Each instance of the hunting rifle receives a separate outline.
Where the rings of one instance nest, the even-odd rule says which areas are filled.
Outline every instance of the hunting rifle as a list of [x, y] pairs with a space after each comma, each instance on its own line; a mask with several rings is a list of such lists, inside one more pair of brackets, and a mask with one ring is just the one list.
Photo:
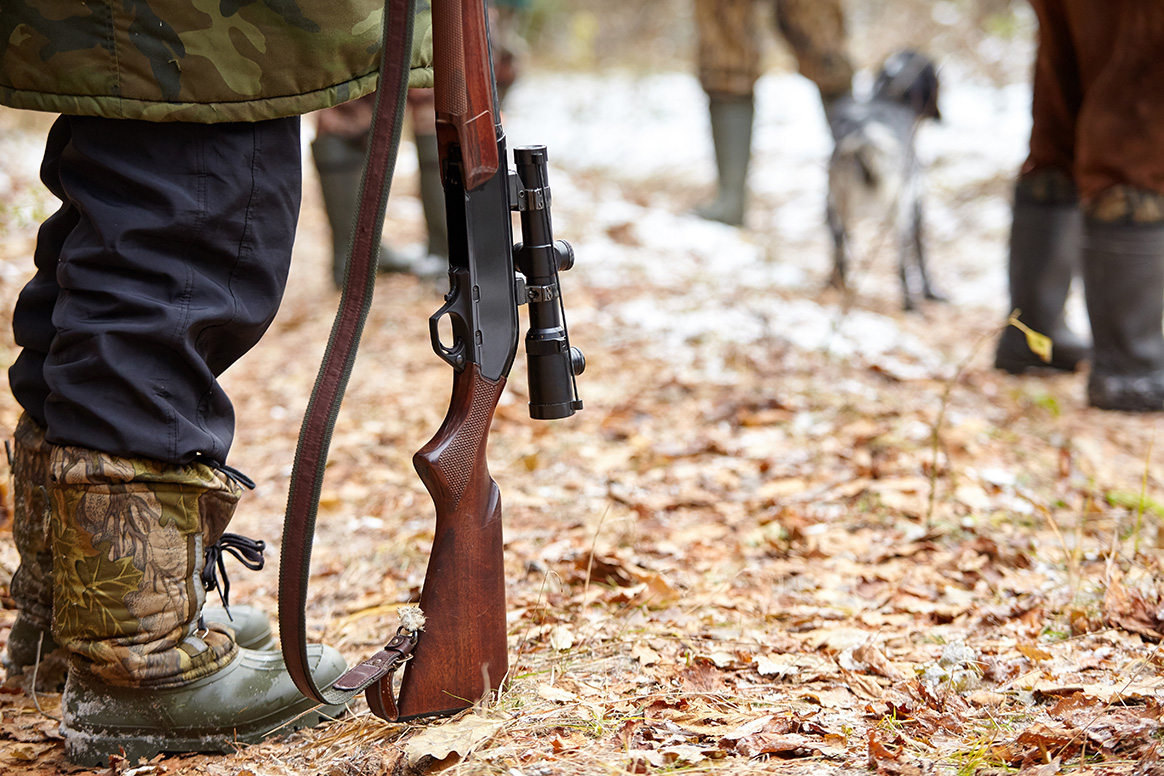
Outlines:
[[[404, 624], [385, 648], [341, 677], [331, 689], [317, 688], [307, 666], [303, 613], [309, 553], [320, 483], [309, 484], [315, 498], [306, 500], [305, 530], [290, 529], [296, 502], [304, 502], [294, 471], [284, 534], [280, 620], [288, 669], [301, 691], [321, 702], [342, 703], [363, 689], [373, 714], [391, 720], [452, 713], [470, 706], [502, 684], [508, 669], [501, 505], [498, 487], [487, 469], [486, 450], [490, 423], [518, 349], [518, 305], [528, 304], [529, 327], [525, 336], [530, 416], [539, 419], [566, 418], [582, 408], [574, 378], [586, 368], [582, 351], [570, 346], [558, 274], [575, 263], [572, 247], [553, 237], [545, 146], [514, 148], [516, 171], [510, 171], [493, 73], [485, 0], [432, 0], [432, 12], [437, 135], [449, 233], [449, 293], [428, 324], [434, 352], [455, 369], [448, 413], [435, 436], [414, 455], [414, 465], [437, 507], [435, 533], [419, 603], [424, 616], [423, 632]], [[315, 466], [321, 475], [330, 431], [309, 434], [311, 415], [337, 411], [355, 347], [345, 354], [343, 321], [348, 300], [359, 294], [367, 310], [373, 263], [387, 192], [387, 180], [377, 180], [377, 165], [394, 162], [403, 102], [400, 72], [386, 74], [392, 18], [408, 18], [413, 0], [388, 0], [385, 18], [385, 60], [360, 208], [340, 310], [300, 440], [295, 469]], [[392, 682], [397, 667], [406, 664], [397, 708]], [[518, 211], [523, 243], [513, 244], [511, 212]], [[324, 381], [329, 372], [339, 374], [338, 398]], [[377, 145], [391, 142], [393, 148], [379, 161]], [[377, 126], [390, 122], [390, 138]], [[289, 647], [293, 630], [301, 637]]]

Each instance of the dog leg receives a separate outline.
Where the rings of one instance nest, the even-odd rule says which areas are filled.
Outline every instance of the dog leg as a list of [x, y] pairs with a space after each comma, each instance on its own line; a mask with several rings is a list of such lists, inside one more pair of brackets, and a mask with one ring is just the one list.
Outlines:
[[913, 210], [912, 225], [911, 229], [918, 269], [921, 280], [924, 297], [928, 300], [939, 302], [948, 302], [948, 297], [936, 290], [931, 283], [928, 276], [926, 253], [924, 246], [924, 226], [922, 205], [920, 201], [915, 203]]
[[827, 211], [827, 222], [834, 241], [833, 260], [833, 270], [829, 282], [829, 286], [842, 290], [846, 288], [847, 250], [847, 236], [844, 224], [835, 206], [830, 202]]
[[911, 240], [904, 234], [899, 234], [899, 271], [903, 297], [903, 311], [911, 312], [917, 309], [910, 280], [909, 265], [909, 257], [912, 249]]
[[911, 312], [917, 309], [910, 265], [914, 250], [915, 242], [913, 233], [914, 221], [913, 215], [914, 211], [913, 207], [899, 199], [894, 205], [894, 223], [898, 252], [898, 265], [902, 295], [902, 306], [904, 311]]

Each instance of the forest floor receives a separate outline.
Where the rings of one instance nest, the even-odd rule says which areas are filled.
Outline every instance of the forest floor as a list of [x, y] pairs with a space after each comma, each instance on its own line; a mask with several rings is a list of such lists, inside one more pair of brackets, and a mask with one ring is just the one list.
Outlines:
[[[97, 773], [369, 776], [429, 772], [539, 776], [624, 773], [951, 774], [1158, 774], [1164, 694], [1164, 603], [1158, 528], [1164, 517], [1164, 455], [1156, 447], [1159, 418], [1095, 411], [1084, 400], [1086, 374], [1014, 378], [991, 369], [994, 341], [1005, 317], [1005, 217], [1009, 169], [984, 170], [974, 187], [936, 186], [935, 272], [954, 300], [902, 313], [890, 251], [869, 258], [850, 298], [822, 288], [828, 272], [820, 215], [786, 192], [758, 191], [747, 230], [706, 224], [686, 214], [709, 190], [707, 180], [636, 178], [570, 165], [552, 169], [557, 236], [575, 242], [579, 266], [563, 276], [571, 337], [589, 363], [578, 383], [586, 408], [570, 420], [529, 420], [520, 357], [494, 419], [488, 458], [504, 502], [510, 672], [504, 692], [460, 716], [439, 722], [390, 724], [371, 716], [361, 698], [341, 720], [224, 756], [171, 756], [146, 764], [115, 762]], [[436, 431], [446, 410], [452, 371], [431, 352], [426, 324], [445, 290], [404, 275], [382, 277], [333, 442], [317, 530], [308, 615], [310, 637], [337, 646], [353, 663], [373, 653], [396, 629], [398, 608], [418, 595], [432, 536], [433, 506], [409, 459]], [[329, 286], [328, 227], [309, 171], [293, 270], [283, 308], [263, 342], [222, 378], [239, 418], [231, 464], [259, 483], [244, 499], [231, 529], [269, 542], [268, 565], [260, 574], [234, 570], [231, 597], [276, 612], [279, 538], [296, 436], [339, 297]], [[59, 695], [0, 692], [0, 774], [84, 773], [65, 764], [58, 727]], [[52, 208], [34, 186], [35, 162], [11, 167], [0, 247], [0, 319], [5, 319], [29, 270], [36, 221]], [[398, 174], [387, 233], [402, 245], [422, 240], [413, 168]], [[2, 112], [0, 134], [10, 159], [37, 147], [47, 126], [42, 118]], [[20, 410], [0, 393], [0, 425], [10, 434]], [[17, 562], [10, 540], [2, 540], [0, 558], [5, 581]], [[0, 648], [16, 613], [0, 609]], [[17, 352], [5, 328], [0, 344], [7, 365]], [[518, 92], [511, 105], [515, 127], [526, 119]]]

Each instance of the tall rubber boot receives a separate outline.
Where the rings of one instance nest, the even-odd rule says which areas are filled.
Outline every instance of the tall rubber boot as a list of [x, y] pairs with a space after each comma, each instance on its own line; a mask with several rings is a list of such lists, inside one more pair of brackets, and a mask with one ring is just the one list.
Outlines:
[[[219, 540], [239, 499], [239, 488], [230, 478], [199, 462], [178, 466], [142, 459], [125, 459], [77, 447], [53, 447], [49, 467], [50, 522], [54, 579], [53, 630], [56, 641], [69, 651], [69, 674], [62, 698], [62, 730], [70, 763], [90, 766], [107, 763], [109, 755], [122, 753], [130, 763], [165, 752], [227, 752], [289, 729], [312, 725], [340, 709], [318, 709], [294, 687], [279, 653], [238, 648], [229, 630], [210, 623], [204, 629], [198, 619], [205, 595], [201, 582], [205, 548]], [[344, 671], [344, 659], [331, 648], [313, 646], [309, 654], [316, 681], [326, 686]]]
[[1089, 405], [1102, 409], [1135, 412], [1164, 411], [1164, 243], [1164, 223], [1147, 224], [1103, 223], [1088, 219], [1084, 247], [1084, 270], [1085, 292], [1094, 341], [1093, 363], [1088, 385]]
[[447, 260], [449, 251], [448, 244], [448, 232], [444, 193], [439, 164], [438, 146], [436, 134], [415, 134], [415, 140], [419, 169], [420, 196], [426, 222], [429, 255]]
[[[342, 289], [343, 285], [350, 242], [358, 211], [360, 187], [365, 159], [365, 139], [344, 137], [336, 134], [322, 134], [312, 142], [312, 154], [319, 178], [322, 196], [332, 235], [332, 263], [333, 281], [337, 289]], [[413, 273], [412, 262], [386, 246], [381, 244], [376, 271], [384, 273]]]
[[[49, 533], [49, 505], [48, 498], [50, 445], [44, 441], [45, 431], [30, 415], [22, 414], [18, 421], [13, 440], [11, 465], [14, 495], [13, 535], [20, 562], [10, 585], [10, 593], [17, 607], [17, 616], [9, 635], [2, 661], [10, 682], [24, 675], [40, 656], [41, 666], [37, 674], [37, 691], [58, 692], [65, 679], [64, 662], [65, 651], [60, 649], [51, 632], [53, 597], [53, 567]], [[237, 644], [252, 649], [273, 649], [275, 645], [268, 616], [261, 611], [245, 605], [234, 605], [229, 612], [219, 607], [205, 607], [201, 613], [205, 620], [232, 629]]]
[[747, 174], [750, 161], [754, 103], [750, 95], [746, 97], [711, 95], [709, 99], [709, 112], [718, 173], [718, 191], [714, 201], [695, 209], [696, 214], [704, 218], [738, 226], [743, 224], [747, 203]]
[[995, 368], [1014, 374], [1043, 370], [1075, 371], [1091, 354], [1088, 344], [1068, 328], [1064, 319], [1064, 307], [1074, 275], [1079, 268], [1083, 228], [1083, 215], [1076, 201], [1038, 202], [1026, 195], [1021, 184], [1016, 191], [1009, 251], [1008, 270], [1010, 294], [1010, 311], [1020, 310], [1019, 320], [1030, 328], [1052, 339], [1051, 362], [1045, 362], [1028, 347], [1025, 334], [1014, 326], [1007, 326], [1000, 337], [995, 356]]
[[359, 192], [365, 157], [364, 143], [356, 138], [349, 138], [334, 134], [323, 134], [316, 137], [311, 143], [312, 155], [319, 179], [325, 210], [332, 233], [332, 258], [333, 282], [337, 288], [342, 288], [350, 240], [355, 223], [359, 200]]

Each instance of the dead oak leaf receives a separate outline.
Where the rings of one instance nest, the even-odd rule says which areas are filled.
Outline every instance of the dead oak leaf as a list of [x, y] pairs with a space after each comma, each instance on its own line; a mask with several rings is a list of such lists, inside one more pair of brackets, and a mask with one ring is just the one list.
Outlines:
[[1139, 750], [1153, 745], [1153, 740], [1161, 727], [1159, 721], [1141, 717], [1128, 709], [1113, 708], [1098, 717], [1086, 721], [1084, 731], [1091, 745], [1105, 751], [1118, 751], [1123, 752]]
[[1069, 757], [1079, 749], [1084, 739], [1076, 731], [1063, 727], [1051, 726], [1044, 723], [1035, 723], [1024, 729], [1013, 741], [991, 746], [991, 755], [1006, 762], [1023, 765], [1046, 762], [1049, 757]]
[[677, 673], [684, 691], [699, 693], [721, 693], [727, 691], [728, 686], [723, 672], [711, 664], [704, 662], [696, 662]]
[[1113, 570], [1107, 584], [1103, 604], [1104, 621], [1111, 626], [1131, 632], [1153, 641], [1164, 639], [1164, 604], [1159, 599], [1159, 594], [1150, 596], [1141, 591], [1125, 586], [1122, 581], [1122, 576], [1118, 570]]
[[464, 757], [488, 741], [503, 727], [504, 723], [498, 720], [490, 720], [471, 714], [452, 722], [427, 728], [405, 743], [405, 752], [411, 766], [415, 767], [428, 756], [438, 761], [444, 760], [454, 753]]
[[[908, 678], [906, 674], [889, 661], [885, 654], [874, 645], [866, 643], [853, 648], [852, 650], [842, 654], [840, 658], [843, 667], [852, 670], [873, 674], [896, 681], [902, 681]], [[845, 659], [852, 660], [851, 666], [845, 664]]]
[[1046, 660], [1053, 658], [1051, 653], [1033, 644], [1024, 643], [1017, 646], [1018, 651], [1029, 659], [1036, 662]]
[[4, 753], [7, 758], [13, 760], [20, 762], [32, 762], [38, 759], [42, 754], [50, 749], [52, 745], [32, 743], [18, 743], [4, 748]]
[[870, 768], [875, 767], [878, 762], [893, 761], [900, 759], [905, 747], [905, 741], [900, 735], [896, 735], [892, 741], [884, 742], [876, 729], [870, 728], [867, 732], [867, 743], [868, 757]]
[[770, 714], [754, 719], [750, 720], [731, 731], [723, 735], [723, 741], [735, 742], [766, 730], [768, 726], [774, 719], [775, 715]]
[[671, 765], [685, 764], [690, 765], [697, 765], [710, 757], [708, 751], [701, 747], [687, 744], [665, 746], [658, 751], [665, 757], [665, 762]]
[[662, 656], [657, 652], [647, 645], [641, 642], [637, 642], [632, 648], [631, 654], [632, 658], [637, 659], [642, 666], [649, 666], [660, 662]]
[[1143, 749], [1153, 744], [1153, 739], [1161, 727], [1161, 722], [1153, 716], [1157, 712], [1144, 708], [1111, 706], [1083, 693], [1061, 698], [1048, 712], [1049, 716], [1086, 736], [1089, 746], [1103, 750], [1124, 752]]
[[537, 688], [537, 695], [545, 700], [561, 703], [570, 703], [578, 701], [578, 696], [574, 693], [558, 687], [547, 684], [539, 684]]
[[844, 754], [844, 749], [827, 744], [805, 735], [794, 733], [781, 734], [760, 732], [745, 737], [736, 742], [736, 752], [751, 759], [764, 755], [773, 755], [784, 758], [831, 756], [839, 756]]

